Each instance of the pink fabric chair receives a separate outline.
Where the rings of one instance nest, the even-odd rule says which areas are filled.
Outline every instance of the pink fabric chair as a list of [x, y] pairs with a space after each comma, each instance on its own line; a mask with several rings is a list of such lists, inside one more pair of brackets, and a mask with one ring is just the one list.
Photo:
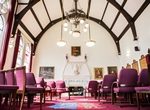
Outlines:
[[45, 82], [43, 77], [36, 77], [35, 80], [36, 78], [36, 83], [37, 87], [40, 87], [44, 88], [44, 104], [46, 100], [46, 95], [47, 93], [51, 94], [51, 90], [50, 89], [46, 89], [47, 87], [47, 82]]
[[66, 82], [62, 80], [58, 80], [57, 82], [56, 80], [56, 91], [59, 95], [60, 100], [61, 99], [61, 95], [62, 93], [66, 93], [67, 92], [70, 100], [70, 93], [68, 88], [66, 87], [65, 83]]
[[35, 73], [28, 72], [30, 73], [26, 73], [26, 91], [25, 92], [28, 98], [28, 107], [30, 107], [30, 102], [31, 104], [33, 100], [33, 96], [37, 94], [38, 92], [40, 95], [40, 109], [42, 109], [42, 102], [43, 96], [45, 89], [46, 88], [37, 86], [36, 81], [34, 74]]
[[25, 94], [25, 90], [26, 80], [25, 67], [24, 65], [23, 67], [19, 67], [15, 68], [15, 72], [14, 70], [16, 80], [16, 84], [19, 88], [17, 91], [17, 95], [21, 96], [21, 100], [19, 110], [22, 110], [24, 100]]
[[88, 86], [89, 87], [85, 88], [85, 99], [86, 97], [86, 93], [91, 93], [91, 96], [94, 96], [96, 100], [97, 96], [98, 86], [98, 82], [95, 80], [90, 80], [88, 84]]
[[129, 96], [130, 102], [131, 104], [132, 102], [132, 96], [134, 92], [135, 94], [135, 88], [133, 88], [137, 86], [138, 76], [138, 74], [136, 70], [134, 69], [124, 68], [126, 69], [122, 69], [120, 72], [117, 84], [116, 83], [117, 87], [112, 88], [112, 105], [116, 100], [117, 99], [116, 95], [123, 94]]
[[113, 83], [116, 81], [117, 81], [117, 76], [114, 74], [109, 74], [105, 75], [102, 82], [100, 87], [98, 91], [98, 99], [100, 102], [100, 96], [105, 96], [105, 100], [106, 99], [108, 94], [111, 94], [112, 88], [111, 88]]
[[47, 88], [51, 90], [50, 98], [52, 101], [52, 97], [56, 92], [56, 85], [55, 81], [48, 81], [47, 84]]

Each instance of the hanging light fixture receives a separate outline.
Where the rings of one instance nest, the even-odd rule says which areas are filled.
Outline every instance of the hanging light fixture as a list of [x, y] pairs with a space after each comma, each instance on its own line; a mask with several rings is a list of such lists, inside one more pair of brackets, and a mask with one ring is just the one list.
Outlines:
[[66, 42], [62, 39], [63, 35], [63, 23], [62, 25], [63, 20], [62, 18], [61, 25], [61, 37], [60, 41], [57, 42], [57, 45], [60, 47], [62, 47], [66, 45]]
[[91, 34], [90, 25], [89, 27], [89, 39], [86, 43], [87, 48], [88, 47], [91, 47], [95, 45], [96, 41], [95, 41], [91, 39]]
[[69, 31], [69, 35], [70, 34], [74, 37], [80, 37], [81, 33], [81, 30], [83, 30], [83, 32], [87, 32], [86, 31], [88, 27], [85, 25], [88, 25], [88, 21], [87, 23], [86, 18], [87, 17], [85, 13], [82, 9], [78, 9], [78, 3], [77, 5], [78, 0], [74, 0], [75, 6], [75, 7], [68, 12], [66, 12], [66, 19], [64, 23], [64, 31]]
[[64, 21], [62, 17], [61, 30], [61, 38], [59, 42], [57, 42], [57, 45], [61, 47], [66, 45], [66, 43], [63, 39], [62, 41], [63, 31], [67, 32], [68, 30], [68, 33], [74, 37], [76, 37], [76, 38], [81, 36], [81, 32], [88, 32], [89, 38], [90, 39], [86, 42], [86, 46], [90, 47], [94, 46], [96, 42], [93, 40], [91, 40], [90, 25], [88, 22], [88, 20], [87, 16], [84, 11], [80, 8], [80, 10], [77, 3], [79, 0], [74, 0], [74, 8], [72, 9], [68, 12], [66, 12], [66, 18]]

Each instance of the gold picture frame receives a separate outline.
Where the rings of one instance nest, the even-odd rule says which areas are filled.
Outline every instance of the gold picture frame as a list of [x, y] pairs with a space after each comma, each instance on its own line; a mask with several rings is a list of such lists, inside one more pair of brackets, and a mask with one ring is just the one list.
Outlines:
[[113, 74], [117, 75], [118, 73], [118, 71], [117, 66], [109, 66], [107, 67], [108, 71], [108, 74]]
[[94, 70], [94, 78], [97, 79], [102, 79], [103, 77], [103, 68], [101, 67], [95, 67]]
[[80, 56], [81, 54], [81, 47], [79, 46], [72, 46], [71, 49], [71, 55], [74, 56]]

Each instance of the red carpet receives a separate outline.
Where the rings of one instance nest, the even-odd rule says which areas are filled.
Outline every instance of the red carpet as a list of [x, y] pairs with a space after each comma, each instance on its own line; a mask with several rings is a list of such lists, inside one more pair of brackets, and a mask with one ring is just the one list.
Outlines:
[[[113, 105], [109, 103], [105, 104], [104, 104], [100, 102], [99, 102], [93, 98], [89, 98], [91, 97], [86, 98], [83, 96], [71, 96], [71, 99], [70, 100], [66, 99], [69, 97], [62, 97], [62, 100], [58, 99], [58, 97], [52, 99], [54, 100], [51, 101], [47, 100], [45, 104], [43, 104], [43, 110], [137, 110], [137, 107], [136, 106], [132, 107], [119, 107], [119, 106], [115, 104]], [[24, 104], [23, 110], [40, 110], [39, 105], [39, 103], [36, 103], [32, 104], [30, 109], [26, 107], [26, 104]], [[150, 107], [142, 107], [141, 110], [150, 110]]]

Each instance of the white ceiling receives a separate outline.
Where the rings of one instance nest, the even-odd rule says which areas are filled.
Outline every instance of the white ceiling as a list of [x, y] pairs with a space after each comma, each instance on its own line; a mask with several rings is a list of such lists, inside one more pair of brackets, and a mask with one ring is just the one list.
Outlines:
[[[62, 17], [62, 12], [60, 2], [60, 0], [41, 0], [38, 2], [32, 7], [43, 29], [52, 21]], [[107, 0], [91, 0], [89, 15], [90, 16], [97, 19], [101, 20], [104, 13], [103, 23], [104, 22], [109, 28], [111, 27], [118, 12], [118, 9], [115, 7], [110, 3], [109, 2], [105, 15], [104, 12], [107, 2]], [[40, 33], [42, 30], [32, 12], [29, 9], [23, 17], [21, 21], [33, 35], [36, 38]], [[125, 4], [124, 8], [128, 14], [132, 17], [134, 16], [145, 0], [127, 0], [126, 4]], [[116, 22], [111, 31], [118, 36], [119, 36], [128, 23], [125, 17], [124, 17], [121, 13], [116, 21]], [[74, 7], [74, 1], [72, 0], [62, 0], [63, 4], [64, 13], [69, 11], [70, 10]], [[87, 14], [89, 0], [79, 0], [78, 3], [78, 8], [81, 9]], [[17, 14], [21, 12], [27, 5], [19, 4], [18, 5]], [[19, 2], [20, 3], [27, 3], [30, 1], [28, 0], [18, 0]], [[120, 6], [121, 6], [124, 0], [116, 0]], [[50, 18], [49, 20], [48, 15], [49, 13]], [[47, 14], [46, 12], [46, 8], [48, 12]], [[44, 2], [45, 4], [46, 7], [44, 7]]]

